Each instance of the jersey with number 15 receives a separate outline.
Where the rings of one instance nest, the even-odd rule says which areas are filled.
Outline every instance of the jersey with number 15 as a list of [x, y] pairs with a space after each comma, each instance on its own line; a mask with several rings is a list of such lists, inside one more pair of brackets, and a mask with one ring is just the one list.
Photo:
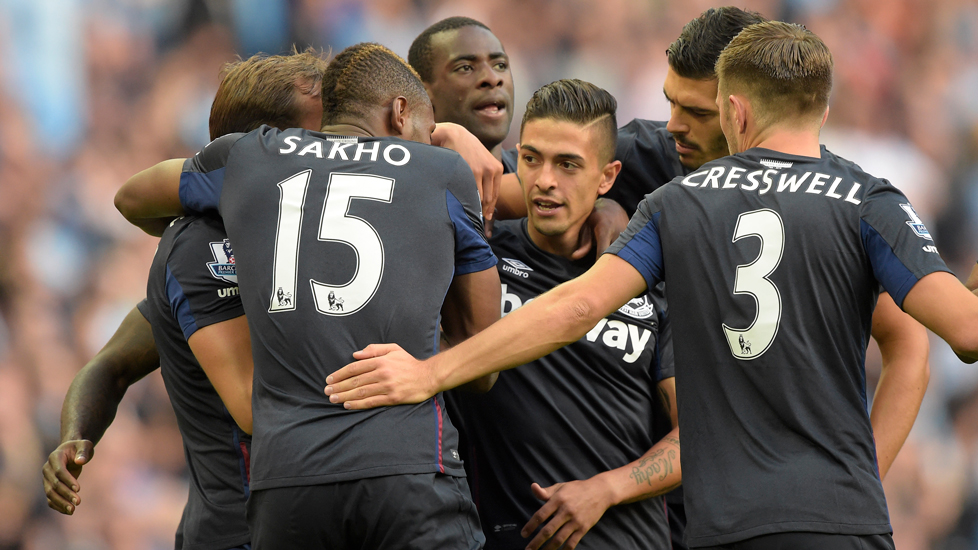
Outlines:
[[494, 268], [496, 260], [483, 236], [480, 202], [472, 172], [459, 155], [448, 150], [394, 138], [355, 138], [294, 129], [281, 131], [264, 126], [248, 134], [233, 134], [217, 139], [185, 163], [179, 198], [187, 211], [220, 214], [235, 252], [240, 294], [250, 328], [255, 364], [253, 397], [254, 431], [252, 448], [251, 483], [252, 490], [336, 482], [386, 475], [438, 472], [464, 476], [457, 452], [457, 434], [446, 414], [441, 394], [421, 404], [352, 412], [329, 402], [323, 391], [327, 375], [352, 361], [352, 353], [372, 343], [396, 342], [415, 357], [428, 357], [437, 351], [439, 313], [453, 276]]
[[720, 545], [774, 532], [801, 531], [864, 535], [892, 532], [876, 464], [874, 440], [868, 415], [864, 363], [874, 306], [881, 284], [899, 306], [920, 277], [946, 268], [923, 224], [901, 191], [822, 148], [820, 158], [800, 157], [757, 148], [715, 161], [655, 191], [642, 202], [624, 235], [609, 250], [636, 267], [651, 285], [665, 276], [667, 299], [672, 313], [678, 406], [683, 447], [682, 464], [688, 516], [687, 539], [691, 547]]

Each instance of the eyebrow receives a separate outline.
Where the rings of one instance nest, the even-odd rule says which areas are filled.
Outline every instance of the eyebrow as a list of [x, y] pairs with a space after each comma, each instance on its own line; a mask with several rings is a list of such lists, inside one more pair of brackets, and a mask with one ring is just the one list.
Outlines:
[[[558, 160], [573, 160], [581, 162], [585, 160], [583, 156], [577, 154], [571, 153], [559, 153], [554, 157]], [[526, 149], [540, 156], [543, 156], [543, 154], [533, 146], [525, 144], [521, 144], [521, 149]]]
[[[451, 59], [449, 63], [453, 64], [459, 61], [467, 61], [474, 62], [478, 60], [479, 56], [475, 54], [463, 54]], [[488, 55], [490, 60], [493, 60], [501, 58], [509, 58], [505, 52], [493, 52]]]
[[[683, 104], [671, 98], [670, 97], [667, 92], [663, 88], [663, 94], [667, 102], [674, 103], [672, 102], [679, 103], [680, 107], [690, 111], [705, 113], [709, 113], [718, 112], [718, 109], [715, 110], [710, 108], [699, 106], [695, 106]], [[713, 105], [715, 106], [715, 102]]]

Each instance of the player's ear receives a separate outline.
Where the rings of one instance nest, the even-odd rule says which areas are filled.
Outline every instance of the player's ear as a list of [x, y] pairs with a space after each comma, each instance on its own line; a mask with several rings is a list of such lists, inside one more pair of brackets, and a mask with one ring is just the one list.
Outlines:
[[393, 99], [391, 104], [390, 121], [389, 121], [393, 136], [399, 136], [404, 135], [408, 123], [410, 111], [407, 99], [401, 95]]
[[830, 107], [827, 106], [822, 118], [820, 126], [820, 128], [825, 126], [824, 125], [827, 120], [828, 114], [829, 116]]
[[746, 132], [748, 115], [751, 113], [751, 106], [744, 96], [730, 95], [727, 97], [731, 104], [731, 113], [734, 118], [734, 126], [738, 134], [742, 134]]
[[602, 169], [602, 178], [598, 188], [598, 194], [602, 195], [608, 192], [612, 187], [621, 169], [621, 162], [617, 160], [614, 160], [606, 164]]

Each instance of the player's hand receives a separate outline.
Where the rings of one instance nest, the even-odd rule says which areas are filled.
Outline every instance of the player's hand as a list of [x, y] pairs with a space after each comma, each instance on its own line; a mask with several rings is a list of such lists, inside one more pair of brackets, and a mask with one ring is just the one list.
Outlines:
[[78, 481], [83, 466], [90, 461], [94, 453], [94, 444], [88, 440], [72, 440], [61, 444], [50, 454], [42, 469], [44, 490], [47, 496], [47, 502], [49, 507], [61, 513], [68, 515], [72, 514], [81, 501], [78, 495], [80, 488]]
[[472, 171], [479, 189], [483, 211], [483, 217], [488, 220], [492, 219], [499, 191], [503, 170], [502, 163], [494, 157], [478, 139], [462, 126], [452, 123], [438, 123], [431, 137], [432, 144], [453, 150], [460, 154], [468, 164]]
[[325, 391], [331, 403], [342, 403], [346, 409], [363, 409], [401, 404], [419, 403], [433, 396], [438, 389], [427, 363], [417, 360], [396, 344], [372, 344], [362, 350], [355, 352], [353, 357], [359, 360], [343, 367], [327, 377]]
[[549, 520], [527, 546], [527, 550], [554, 550], [561, 548], [568, 550], [575, 548], [581, 539], [598, 521], [609, 507], [614, 504], [609, 490], [602, 480], [596, 476], [587, 480], [560, 483], [544, 488], [534, 482], [531, 486], [531, 490], [536, 498], [545, 501], [544, 505], [538, 510], [521, 531], [522, 537], [527, 537], [549, 518]]
[[[598, 255], [604, 252], [618, 237], [627, 227], [629, 220], [627, 213], [616, 201], [604, 198], [598, 198], [592, 211], [586, 221], [586, 225], [590, 228], [594, 236], [594, 244]], [[580, 259], [588, 254], [592, 242], [587, 242], [586, 247], [583, 242], [572, 254], [572, 259]]]

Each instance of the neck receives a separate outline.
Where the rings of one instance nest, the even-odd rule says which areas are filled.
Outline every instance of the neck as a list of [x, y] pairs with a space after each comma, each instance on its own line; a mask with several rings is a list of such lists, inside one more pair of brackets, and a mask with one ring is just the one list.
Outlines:
[[551, 254], [569, 259], [579, 258], [583, 255], [574, 253], [585, 247], [584, 254], [588, 252], [592, 244], [591, 230], [583, 221], [575, 228], [571, 228], [559, 235], [546, 235], [536, 230], [533, 220], [529, 219], [527, 225], [528, 234], [532, 242], [541, 249]]
[[818, 131], [813, 132], [807, 129], [802, 130], [773, 126], [760, 131], [750, 139], [745, 139], [743, 150], [756, 147], [764, 148], [793, 155], [817, 158], [821, 158], [821, 152]]
[[496, 159], [501, 161], [502, 151], [503, 151], [501, 142], [492, 147], [486, 147], [489, 151]]
[[371, 137], [375, 137], [375, 134], [368, 129], [365, 125], [357, 123], [337, 123], [330, 125], [324, 125], [321, 130], [321, 132], [339, 135]]

